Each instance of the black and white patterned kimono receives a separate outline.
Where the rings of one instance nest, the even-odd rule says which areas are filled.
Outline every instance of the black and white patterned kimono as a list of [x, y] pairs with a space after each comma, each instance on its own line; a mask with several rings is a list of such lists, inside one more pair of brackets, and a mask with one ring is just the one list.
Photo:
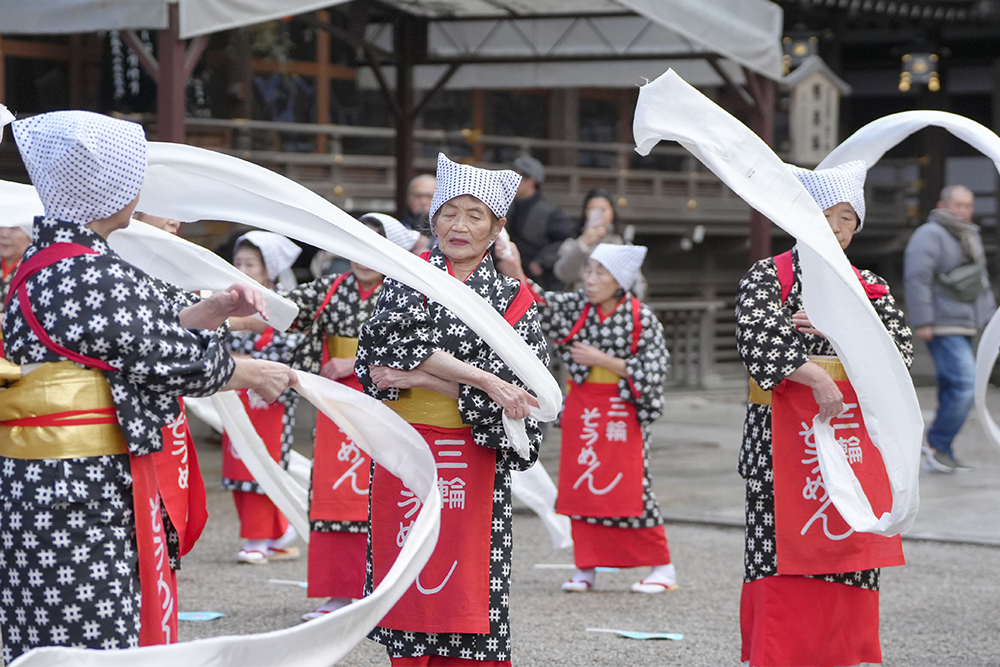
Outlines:
[[[247, 332], [229, 332], [224, 338], [224, 346], [231, 353], [290, 365], [293, 357], [303, 338], [302, 334], [276, 331], [272, 331], [266, 334]], [[294, 437], [295, 415], [299, 394], [292, 389], [288, 389], [279, 396], [275, 403], [284, 406], [282, 421], [280, 456], [277, 461], [283, 469], [287, 469]], [[265, 492], [256, 481], [232, 479], [223, 475], [222, 490], [236, 491], [265, 495]], [[257, 348], [263, 336], [269, 338], [261, 349]], [[253, 417], [251, 409], [248, 414]]]
[[[837, 356], [833, 346], [822, 336], [802, 333], [796, 330], [791, 321], [792, 314], [803, 308], [798, 255], [792, 252], [795, 281], [785, 303], [781, 302], [781, 287], [773, 258], [758, 261], [744, 276], [738, 288], [736, 307], [738, 351], [750, 375], [763, 390], [771, 390], [812, 356]], [[776, 535], [774, 514], [773, 472], [771, 438], [771, 406], [748, 403], [738, 467], [740, 474], [746, 481], [746, 536], [744, 581], [749, 582], [777, 574]], [[890, 293], [871, 302], [894, 341], [908, 367], [912, 362], [913, 352], [911, 330], [906, 326], [903, 314]], [[879, 587], [879, 569], [816, 576], [820, 579], [875, 590]], [[860, 274], [867, 284], [888, 286], [882, 278], [864, 269]]]
[[[61, 645], [111, 649], [138, 645], [140, 596], [129, 458], [123, 454], [82, 458], [28, 460], [0, 457], [0, 620], [7, 662], [34, 646]], [[29, 299], [41, 325], [56, 343], [81, 354], [107, 362], [120, 371], [106, 373], [125, 444], [133, 455], [144, 455], [163, 450], [161, 429], [179, 416], [178, 395], [207, 396], [219, 390], [230, 378], [235, 367], [215, 331], [184, 329], [177, 318], [182, 304], [158, 288], [156, 282], [117, 256], [100, 236], [82, 225], [37, 218], [34, 229], [34, 243], [24, 255], [25, 261], [41, 248], [59, 242], [77, 243], [97, 252], [63, 260], [37, 273], [26, 282]], [[63, 360], [39, 341], [27, 324], [15, 298], [3, 318], [5, 356], [15, 364], [28, 364]]]
[[[664, 524], [658, 503], [653, 492], [648, 472], [649, 462], [650, 425], [662, 414], [664, 403], [664, 384], [669, 368], [669, 355], [665, 343], [662, 325], [647, 305], [639, 304], [640, 337], [637, 352], [632, 354], [634, 316], [631, 298], [627, 298], [606, 320], [601, 321], [596, 307], [590, 308], [585, 325], [573, 339], [556, 346], [556, 351], [566, 365], [569, 377], [575, 384], [583, 384], [593, 368], [572, 361], [571, 350], [574, 341], [588, 344], [614, 357], [625, 360], [628, 377], [618, 381], [618, 395], [634, 405], [643, 436], [643, 512], [641, 516], [603, 518], [572, 516], [574, 520], [611, 527], [628, 528], [649, 528]], [[553, 341], [561, 341], [568, 336], [588, 303], [585, 293], [581, 290], [576, 292], [542, 292], [545, 303], [539, 306], [539, 313], [544, 334]]]
[[[511, 470], [526, 470], [536, 461], [541, 435], [536, 420], [525, 419], [531, 450], [529, 459], [522, 458], [510, 448], [501, 422], [502, 408], [480, 389], [461, 384], [458, 402], [463, 423], [472, 425], [473, 440], [478, 445], [497, 450], [492, 513], [488, 634], [407, 632], [380, 627], [372, 631], [371, 638], [385, 645], [390, 657], [412, 657], [438, 655], [469, 659], [503, 661], [510, 660], [510, 627], [508, 617], [512, 548]], [[361, 330], [356, 372], [367, 393], [381, 400], [395, 401], [399, 396], [399, 389], [379, 390], [372, 382], [367, 369], [370, 364], [405, 370], [413, 370], [436, 350], [446, 351], [456, 358], [521, 387], [525, 386], [487, 344], [452, 312], [405, 285], [387, 277], [373, 315]], [[518, 293], [519, 283], [496, 272], [489, 254], [464, 283], [486, 300], [502, 315]], [[533, 304], [514, 327], [544, 365], [548, 363], [548, 355], [536, 308]], [[429, 259], [430, 264], [443, 271], [447, 270], [446, 258], [439, 248], [434, 248]], [[368, 570], [366, 580], [366, 593], [372, 590], [371, 534], [369, 535]]]
[[[353, 273], [324, 275], [311, 282], [302, 284], [282, 295], [297, 305], [300, 310], [291, 328], [302, 332], [302, 340], [294, 356], [292, 367], [316, 374], [320, 373], [327, 336], [358, 338], [362, 326], [371, 316], [382, 289], [381, 282], [366, 298], [362, 298], [359, 284]], [[339, 521], [310, 519], [310, 530], [320, 532], [338, 532], [367, 533], [369, 525], [367, 521]], [[330, 290], [338, 280], [340, 281], [324, 308], [323, 304]]]

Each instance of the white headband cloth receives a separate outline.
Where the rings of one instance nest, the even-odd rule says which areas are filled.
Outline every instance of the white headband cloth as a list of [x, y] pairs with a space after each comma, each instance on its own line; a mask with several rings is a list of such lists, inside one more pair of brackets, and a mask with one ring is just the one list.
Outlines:
[[604, 243], [597, 245], [590, 257], [597, 261], [609, 271], [621, 287], [627, 291], [633, 286], [639, 275], [642, 264], [647, 253], [647, 248], [643, 246], [609, 244]]
[[488, 170], [454, 162], [439, 152], [436, 172], [437, 184], [432, 200], [429, 217], [432, 221], [440, 206], [460, 195], [470, 195], [480, 200], [499, 218], [504, 218], [514, 198], [522, 177], [513, 170]]
[[84, 111], [57, 111], [15, 121], [11, 125], [14, 137], [26, 168], [43, 204], [46, 216], [67, 222], [83, 225], [109, 217], [125, 208], [138, 195], [144, 181], [147, 165], [147, 144], [143, 128], [138, 124]]
[[383, 213], [371, 212], [363, 215], [358, 219], [363, 222], [365, 218], [370, 218], [378, 221], [382, 225], [386, 238], [393, 243], [407, 251], [411, 251], [416, 244], [420, 236], [420, 232], [416, 230], [408, 229], [394, 217]]
[[300, 247], [284, 236], [276, 233], [257, 230], [253, 230], [239, 237], [236, 244], [236, 250], [244, 241], [251, 244], [260, 250], [269, 278], [273, 281], [282, 273], [290, 268], [302, 251]]

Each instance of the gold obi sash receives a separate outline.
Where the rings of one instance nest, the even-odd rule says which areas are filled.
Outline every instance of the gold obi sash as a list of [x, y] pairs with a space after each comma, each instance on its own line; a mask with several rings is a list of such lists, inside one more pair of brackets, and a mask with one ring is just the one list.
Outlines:
[[[848, 377], [841, 361], [835, 357], [810, 357], [808, 360], [818, 365], [835, 381], [847, 381]], [[749, 393], [748, 402], [755, 404], [769, 406], [772, 404], [772, 392], [769, 390], [763, 390], [752, 377], [749, 380]]]
[[384, 403], [411, 424], [422, 424], [442, 428], [459, 429], [464, 427], [458, 408], [458, 400], [446, 396], [435, 391], [423, 388], [401, 389], [399, 400]]
[[358, 343], [358, 338], [334, 336], [326, 336], [326, 345], [327, 353], [329, 358], [348, 358], [355, 357], [357, 353]]
[[622, 377], [607, 369], [597, 366], [593, 366], [585, 382], [597, 384], [617, 384]]
[[99, 369], [84, 369], [69, 361], [41, 364], [36, 370], [16, 380], [0, 394], [0, 456], [21, 459], [57, 459], [125, 454], [127, 450], [118, 422], [109, 384]]

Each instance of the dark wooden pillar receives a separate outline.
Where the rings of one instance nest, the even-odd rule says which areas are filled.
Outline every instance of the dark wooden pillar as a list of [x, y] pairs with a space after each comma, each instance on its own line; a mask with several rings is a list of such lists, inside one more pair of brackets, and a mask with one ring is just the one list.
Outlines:
[[[774, 144], [775, 104], [775, 86], [774, 82], [754, 72], [744, 69], [748, 89], [755, 103], [750, 110], [750, 128], [770, 146]], [[771, 256], [771, 238], [772, 224], [770, 220], [756, 210], [752, 210], [750, 224], [750, 263]]]
[[162, 141], [184, 143], [186, 139], [185, 126], [185, 97], [187, 74], [185, 70], [186, 48], [179, 35], [179, 3], [168, 4], [169, 18], [169, 27], [158, 32], [157, 59], [158, 64], [157, 87], [157, 140]]
[[396, 195], [397, 213], [402, 216], [406, 211], [406, 194], [409, 183], [413, 176], [413, 164], [415, 152], [413, 136], [415, 118], [412, 112], [414, 108], [414, 58], [418, 50], [420, 37], [418, 33], [422, 23], [402, 15], [394, 24], [394, 54], [396, 66], [395, 108], [396, 122], [395, 151], [396, 177]]

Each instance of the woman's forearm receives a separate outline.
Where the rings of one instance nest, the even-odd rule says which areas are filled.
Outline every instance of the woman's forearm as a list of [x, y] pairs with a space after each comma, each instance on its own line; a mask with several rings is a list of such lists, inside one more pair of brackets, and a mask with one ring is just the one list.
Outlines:
[[418, 369], [439, 379], [459, 385], [464, 384], [473, 386], [488, 392], [492, 382], [501, 381], [495, 376], [458, 359], [446, 352], [438, 350], [418, 365]]
[[415, 385], [425, 389], [431, 390], [454, 399], [459, 398], [459, 383], [443, 379], [433, 374], [418, 370], [419, 375]]
[[191, 329], [201, 329], [214, 330], [221, 326], [227, 319], [226, 314], [222, 312], [212, 300], [206, 299], [185, 308], [181, 310], [178, 316], [182, 326]]
[[622, 377], [628, 377], [626, 360], [624, 359], [612, 356], [605, 353], [604, 358], [594, 365], [596, 365]]

